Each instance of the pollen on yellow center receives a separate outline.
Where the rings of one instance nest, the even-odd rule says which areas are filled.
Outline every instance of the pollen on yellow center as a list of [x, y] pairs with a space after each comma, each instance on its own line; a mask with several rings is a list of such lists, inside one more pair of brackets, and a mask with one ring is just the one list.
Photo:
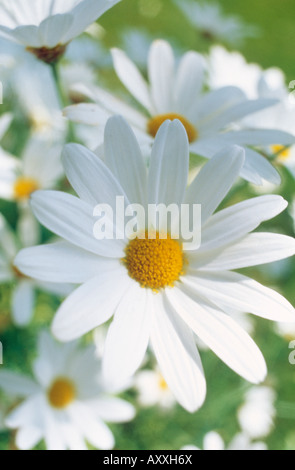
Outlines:
[[166, 287], [173, 287], [176, 282], [184, 272], [185, 261], [185, 257], [183, 252], [181, 243], [177, 240], [172, 239], [170, 235], [165, 238], [161, 238], [158, 232], [154, 234], [154, 238], [150, 238], [147, 230], [144, 235], [130, 241], [125, 251], [126, 255], [123, 262], [127, 268], [130, 277], [135, 280], [143, 287], [158, 291]]
[[176, 113], [169, 113], [155, 116], [148, 121], [147, 128], [149, 134], [155, 137], [161, 125], [167, 120], [173, 120], [178, 119], [183, 125], [187, 133], [188, 139], [190, 143], [196, 141], [198, 137], [198, 131], [189, 120], [182, 116]]
[[282, 145], [274, 145], [273, 144], [272, 149], [273, 154], [277, 155], [277, 159], [283, 161], [287, 160], [290, 157], [291, 153], [290, 148]]
[[76, 394], [75, 386], [71, 381], [65, 378], [57, 378], [50, 387], [48, 391], [48, 399], [51, 406], [58, 409], [62, 409], [67, 407], [71, 403], [74, 401]]
[[28, 199], [33, 192], [39, 189], [39, 185], [38, 183], [35, 179], [27, 177], [20, 177], [15, 181], [14, 186], [14, 193], [15, 199], [20, 200], [24, 200]]

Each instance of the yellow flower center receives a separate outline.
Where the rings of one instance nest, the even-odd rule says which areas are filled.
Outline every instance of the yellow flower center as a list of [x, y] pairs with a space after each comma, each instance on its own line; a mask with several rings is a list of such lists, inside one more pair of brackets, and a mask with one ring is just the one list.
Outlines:
[[160, 390], [165, 391], [167, 391], [169, 387], [168, 386], [165, 380], [161, 374], [159, 377], [159, 379], [158, 383]]
[[190, 143], [194, 142], [198, 137], [198, 132], [196, 128], [184, 117], [176, 113], [169, 113], [167, 114], [157, 115], [149, 120], [147, 126], [148, 133], [154, 137], [155, 137], [161, 125], [167, 120], [173, 120], [178, 119], [183, 125], [187, 133], [188, 139]]
[[177, 240], [171, 239], [170, 234], [163, 240], [157, 231], [154, 238], [150, 238], [147, 230], [144, 236], [136, 238], [130, 241], [126, 249], [126, 255], [123, 261], [127, 268], [130, 277], [138, 282], [142, 287], [149, 288], [157, 292], [161, 289], [168, 287], [173, 287], [176, 282], [184, 272], [185, 259], [181, 244]]
[[273, 144], [272, 149], [273, 154], [277, 155], [277, 159], [280, 161], [284, 161], [290, 158], [291, 152], [290, 148], [282, 145], [274, 145]]
[[27, 177], [20, 177], [15, 181], [14, 186], [14, 195], [16, 200], [24, 200], [28, 199], [33, 192], [39, 189], [39, 185], [37, 181], [35, 179]]
[[76, 394], [75, 386], [71, 381], [65, 378], [58, 378], [52, 384], [48, 391], [48, 399], [51, 406], [58, 409], [62, 409], [67, 407], [71, 403], [74, 401]]

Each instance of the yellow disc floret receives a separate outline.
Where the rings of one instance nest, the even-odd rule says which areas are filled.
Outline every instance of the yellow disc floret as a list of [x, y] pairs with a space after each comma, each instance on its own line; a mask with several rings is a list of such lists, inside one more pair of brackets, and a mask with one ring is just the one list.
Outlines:
[[158, 383], [160, 390], [165, 391], [167, 391], [169, 388], [165, 380], [161, 374], [159, 376]]
[[33, 178], [25, 177], [22, 176], [17, 179], [14, 184], [14, 195], [16, 200], [24, 200], [28, 199], [33, 192], [39, 189], [39, 185], [37, 181]]
[[183, 125], [187, 133], [188, 139], [190, 143], [196, 141], [198, 137], [198, 133], [197, 130], [189, 120], [182, 116], [176, 113], [169, 113], [155, 116], [148, 121], [147, 128], [149, 134], [155, 137], [161, 125], [167, 120], [173, 120], [178, 119]]
[[145, 232], [144, 236], [136, 238], [130, 241], [126, 249], [126, 255], [123, 261], [127, 268], [130, 277], [135, 280], [143, 287], [158, 291], [166, 287], [173, 287], [175, 283], [183, 273], [184, 269], [185, 261], [181, 243], [177, 240], [172, 239], [170, 235], [165, 238], [160, 238], [158, 231], [153, 238], [149, 238], [149, 233]]
[[289, 159], [291, 155], [291, 151], [289, 147], [286, 147], [282, 145], [274, 145], [273, 144], [272, 149], [273, 154], [277, 155], [277, 159], [280, 161], [285, 161]]
[[76, 394], [75, 386], [69, 379], [65, 378], [57, 378], [50, 387], [48, 391], [48, 399], [51, 406], [58, 409], [62, 409], [67, 407], [71, 403], [74, 401]]

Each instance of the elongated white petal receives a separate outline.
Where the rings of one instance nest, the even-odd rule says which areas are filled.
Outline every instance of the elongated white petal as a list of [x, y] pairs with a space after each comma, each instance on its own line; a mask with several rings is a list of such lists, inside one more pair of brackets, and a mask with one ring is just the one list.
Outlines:
[[150, 114], [154, 114], [154, 108], [152, 104], [149, 91], [148, 86], [145, 80], [135, 65], [127, 56], [124, 52], [118, 49], [112, 49], [112, 54], [114, 66], [116, 72], [119, 78], [124, 85], [129, 91], [137, 100], [137, 101], [143, 105]]
[[[77, 246], [87, 251], [106, 257], [121, 258], [124, 253], [124, 245], [123, 240], [115, 239], [116, 235], [114, 232], [114, 239], [109, 239], [97, 240], [94, 235], [94, 228], [96, 220], [93, 215], [93, 208], [87, 203], [71, 195], [65, 193], [54, 191], [38, 191], [33, 194], [31, 201], [31, 205], [35, 215], [42, 224], [54, 233]], [[112, 217], [108, 222], [114, 224]]]
[[73, 105], [67, 107], [63, 110], [63, 114], [70, 120], [74, 122], [79, 123], [85, 124], [93, 126], [105, 126], [105, 124], [111, 115], [110, 113], [97, 104], [89, 103], [81, 103]]
[[114, 445], [114, 438], [111, 432], [107, 426], [98, 418], [93, 415], [92, 410], [85, 405], [80, 402], [75, 402], [69, 409], [70, 416], [73, 422], [78, 428], [87, 441], [95, 447], [101, 449], [106, 449], [104, 450], [112, 449]]
[[129, 403], [119, 398], [105, 396], [107, 397], [101, 397], [96, 400], [92, 400], [90, 405], [93, 412], [103, 420], [107, 422], [112, 422], [116, 423], [125, 422], [129, 421], [133, 419], [135, 415], [135, 410], [133, 406]]
[[27, 326], [31, 320], [33, 315], [34, 309], [35, 298], [34, 287], [31, 281], [25, 280], [21, 280], [18, 284], [14, 290], [12, 298], [12, 313], [15, 324], [21, 327]]
[[34, 448], [41, 440], [43, 436], [43, 434], [42, 429], [37, 427], [28, 425], [21, 428], [17, 431], [16, 438], [16, 445], [19, 450], [29, 450]]
[[280, 260], [286, 258], [295, 254], [295, 239], [284, 235], [260, 232], [251, 234], [234, 244], [224, 248], [223, 250], [217, 249], [201, 253], [197, 256], [193, 256], [191, 260], [192, 266], [197, 269], [202, 269], [210, 271], [219, 271], [236, 269], [268, 263]]
[[48, 403], [44, 403], [44, 409], [42, 410], [44, 414], [44, 431], [45, 436], [44, 437], [46, 445], [46, 449], [50, 451], [55, 450], [66, 450], [66, 443], [62, 431], [60, 424], [61, 417], [58, 416], [54, 409], [50, 407]]
[[175, 80], [174, 102], [176, 111], [180, 114], [185, 116], [190, 120], [194, 120], [196, 104], [204, 83], [205, 67], [205, 61], [202, 55], [192, 51], [190, 51], [183, 56], [179, 65]]
[[[279, 174], [275, 168], [271, 164], [268, 160], [257, 152], [253, 150], [246, 147], [245, 149], [246, 155], [245, 163], [244, 167], [241, 172], [241, 176], [248, 180], [249, 178], [247, 174], [253, 175], [256, 171], [258, 175], [265, 180], [274, 184], [280, 184], [281, 178]], [[250, 175], [250, 181], [252, 179]]]
[[5, 421], [8, 427], [14, 429], [28, 426], [32, 425], [33, 426], [40, 427], [42, 420], [42, 397], [41, 393], [36, 393], [38, 394], [34, 394], [28, 398], [13, 410], [7, 417]]
[[[149, 204], [165, 204], [167, 208], [171, 204], [180, 205], [183, 201], [186, 186], [188, 178], [188, 166], [189, 150], [187, 134], [182, 124], [177, 120], [171, 122], [167, 120], [161, 127], [158, 133], [153, 147], [150, 165], [148, 184], [148, 200]], [[160, 218], [160, 224], [162, 223]]]
[[157, 295], [154, 299], [153, 323], [151, 335], [152, 346], [164, 379], [179, 403], [190, 412], [194, 412], [203, 404], [206, 394], [206, 383], [199, 355], [192, 335], [187, 327], [175, 313], [168, 303], [163, 299], [161, 295]]
[[207, 251], [228, 245], [242, 238], [248, 233], [257, 228], [262, 222], [272, 218], [279, 214], [287, 207], [287, 203], [281, 196], [271, 195], [266, 195], [247, 200], [220, 211], [211, 217], [203, 227], [202, 234], [202, 245], [200, 249], [201, 252]]
[[201, 204], [202, 216], [203, 225], [220, 204], [234, 183], [240, 172], [244, 162], [244, 150], [237, 146], [233, 146], [224, 149], [218, 153], [203, 167], [198, 175], [188, 189], [185, 198], [185, 203], [192, 204]]
[[106, 272], [116, 268], [119, 264], [119, 260], [115, 259], [101, 257], [81, 249], [66, 242], [59, 242], [52, 244], [38, 246], [21, 250], [15, 259], [14, 265], [23, 273], [33, 278], [43, 281], [61, 283], [83, 283], [96, 276], [101, 272]]
[[104, 142], [105, 154], [105, 161], [107, 165], [123, 187], [128, 199], [131, 203], [140, 204], [145, 207], [146, 203], [147, 177], [147, 173], [142, 154], [139, 145], [131, 128], [123, 118], [117, 116], [110, 119], [107, 124], [105, 130], [105, 138]]
[[74, 18], [73, 14], [60, 14], [58, 15], [50, 16], [43, 20], [40, 25], [38, 29], [38, 34], [41, 46], [45, 46], [49, 48], [55, 47], [58, 43], [65, 44], [67, 41], [66, 34], [73, 24]]
[[216, 308], [212, 307], [212, 304], [207, 303], [195, 294], [194, 290], [183, 286], [182, 290], [173, 288], [167, 292], [167, 297], [180, 316], [201, 340], [224, 362], [232, 369], [247, 380], [253, 383], [258, 383], [264, 381], [267, 371], [264, 359], [260, 351], [249, 335], [228, 316]]
[[151, 86], [151, 94], [155, 110], [159, 114], [165, 114], [171, 110], [173, 94], [174, 76], [174, 55], [171, 46], [165, 40], [154, 41], [150, 49], [148, 61], [148, 69], [149, 79]]
[[262, 147], [263, 146], [275, 144], [289, 145], [293, 145], [295, 142], [295, 137], [291, 134], [283, 131], [272, 129], [252, 129], [250, 130], [243, 130], [237, 131], [227, 132], [219, 136], [220, 141], [225, 145], [227, 144], [234, 143], [240, 145], [249, 145]]
[[116, 389], [133, 375], [142, 362], [147, 349], [150, 335], [151, 313], [152, 306], [151, 297], [152, 293], [148, 290], [142, 288], [138, 283], [133, 282], [128, 291], [121, 300], [116, 311], [113, 321], [109, 329], [105, 343], [103, 359], [103, 372], [106, 384], [112, 389]]
[[114, 313], [126, 289], [129, 285], [130, 279], [127, 274], [125, 268], [121, 267], [119, 269], [106, 273], [103, 272], [98, 276], [88, 281], [73, 292], [63, 303], [56, 314], [52, 327], [53, 334], [62, 341], [69, 341], [82, 336], [96, 327], [107, 321]]
[[39, 391], [39, 386], [32, 380], [21, 374], [18, 374], [4, 370], [0, 370], [0, 388], [7, 393], [13, 395], [11, 396], [24, 397], [29, 396]]
[[200, 272], [183, 277], [183, 283], [189, 286], [196, 291], [199, 295], [203, 295], [208, 298], [210, 302], [214, 302], [219, 307], [226, 311], [226, 309], [236, 309], [242, 312], [248, 312], [270, 320], [284, 322], [295, 322], [295, 311], [291, 304], [283, 297], [273, 290], [268, 288], [249, 278], [239, 274], [230, 272], [212, 273]]

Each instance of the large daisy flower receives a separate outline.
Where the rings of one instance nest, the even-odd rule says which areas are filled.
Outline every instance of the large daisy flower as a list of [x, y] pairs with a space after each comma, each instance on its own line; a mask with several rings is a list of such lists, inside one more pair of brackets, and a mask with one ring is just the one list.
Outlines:
[[0, 387], [11, 396], [24, 398], [23, 402], [19, 405], [6, 417], [5, 424], [12, 429], [17, 429], [16, 438], [16, 444], [19, 449], [24, 450], [32, 449], [44, 438], [47, 450], [87, 450], [86, 441], [96, 448], [105, 449], [111, 449], [114, 445], [114, 437], [104, 421], [115, 422], [119, 423], [133, 419], [135, 411], [132, 405], [121, 399], [110, 396], [108, 391], [103, 382], [101, 375], [100, 363], [95, 354], [95, 349], [91, 347], [79, 349], [76, 342], [65, 345], [58, 344], [47, 333], [43, 332], [39, 336], [38, 355], [33, 365], [34, 379], [16, 373], [0, 370]]
[[13, 2], [6, 0], [2, 0], [0, 4], [0, 34], [6, 38], [11, 40], [24, 46], [31, 52], [35, 54], [38, 58], [48, 63], [54, 62], [65, 52], [66, 46], [72, 39], [78, 36], [85, 31], [85, 29], [120, 0], [13, 0]]
[[[247, 312], [272, 320], [291, 321], [295, 319], [293, 307], [279, 294], [232, 270], [285, 258], [295, 253], [295, 241], [290, 237], [268, 233], [248, 234], [262, 222], [276, 216], [288, 205], [280, 196], [265, 196], [251, 199], [213, 214], [238, 176], [244, 163], [244, 151], [238, 147], [231, 147], [222, 151], [206, 164], [188, 189], [189, 145], [185, 129], [178, 120], [165, 122], [157, 134], [153, 148], [148, 174], [140, 148], [131, 129], [121, 117], [114, 117], [107, 123], [104, 142], [105, 162], [82, 146], [71, 144], [66, 147], [63, 160], [67, 176], [79, 197], [59, 192], [40, 191], [33, 194], [31, 205], [39, 221], [65, 240], [52, 245], [35, 247], [20, 252], [15, 263], [26, 274], [39, 279], [83, 284], [60, 306], [53, 324], [53, 332], [59, 340], [68, 341], [80, 336], [107, 321], [115, 314], [106, 339], [103, 362], [103, 369], [107, 382], [115, 385], [133, 374], [142, 362], [150, 342], [164, 379], [178, 401], [189, 411], [193, 411], [203, 404], [206, 392], [205, 380], [193, 333], [200, 337], [227, 365], [250, 382], [258, 383], [266, 377], [266, 366], [261, 352], [249, 336], [229, 315], [233, 310]], [[160, 232], [165, 229], [166, 217], [160, 217], [157, 234], [151, 239], [147, 234], [148, 229], [143, 216], [137, 221], [139, 236], [129, 238], [123, 230], [116, 239], [97, 240], [94, 236], [94, 207], [98, 204], [108, 204], [116, 214], [117, 226], [115, 232], [120, 227], [122, 214], [116, 211], [117, 196], [122, 196], [126, 204], [154, 205], [187, 204], [190, 209], [196, 203], [202, 206], [202, 242], [198, 249], [184, 243], [182, 239], [175, 239], [176, 221], [172, 219], [166, 239], [161, 239]], [[198, 221], [192, 232], [201, 229]]]
[[68, 107], [64, 114], [76, 122], [97, 126], [103, 130], [108, 118], [113, 114], [121, 114], [128, 120], [143, 146], [152, 143], [162, 123], [167, 119], [179, 119], [185, 127], [190, 143], [190, 151], [210, 159], [220, 148], [233, 144], [244, 146], [246, 157], [241, 172], [242, 177], [256, 184], [261, 184], [264, 179], [276, 184], [280, 183], [280, 177], [270, 163], [253, 148], [276, 144], [289, 145], [295, 142], [294, 136], [282, 131], [266, 129], [240, 129], [239, 122], [247, 116], [275, 104], [276, 100], [249, 100], [238, 87], [225, 87], [211, 92], [203, 93], [205, 77], [205, 61], [201, 55], [192, 51], [185, 54], [176, 69], [172, 47], [166, 41], [158, 40], [151, 45], [148, 61], [148, 84], [136, 66], [123, 51], [116, 49], [112, 51], [114, 67], [118, 77], [127, 89], [146, 111], [142, 112], [121, 101], [98, 87], [79, 86], [75, 89], [97, 103], [84, 103]]

